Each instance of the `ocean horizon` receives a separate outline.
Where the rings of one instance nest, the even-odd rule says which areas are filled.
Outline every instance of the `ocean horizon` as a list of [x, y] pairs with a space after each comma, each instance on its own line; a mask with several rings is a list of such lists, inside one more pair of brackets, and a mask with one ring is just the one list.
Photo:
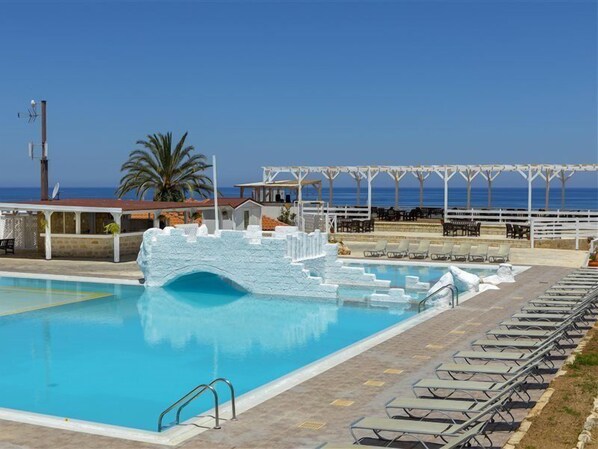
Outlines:
[[[598, 209], [598, 188], [584, 187], [572, 187], [565, 190], [565, 204], [562, 208], [560, 187], [550, 189], [549, 204], [549, 209]], [[527, 189], [519, 187], [497, 187], [492, 189], [492, 208], [527, 208]], [[60, 189], [60, 198], [115, 198], [115, 188], [107, 187], [65, 187]], [[36, 187], [28, 187], [12, 188], [0, 187], [0, 202], [39, 200], [40, 190]], [[387, 207], [394, 205], [395, 197], [394, 187], [373, 187], [372, 192], [372, 205]], [[341, 206], [358, 204], [355, 187], [339, 187], [334, 189], [334, 205]], [[411, 208], [419, 205], [419, 187], [406, 187], [399, 190], [399, 207], [404, 208]], [[443, 187], [430, 187], [424, 189], [424, 207], [443, 207]], [[455, 187], [449, 189], [449, 207], [466, 207], [466, 188]], [[482, 187], [471, 188], [471, 202], [473, 208], [486, 208], [488, 204], [487, 189]], [[545, 205], [545, 188], [533, 188], [532, 193], [532, 205], [534, 209], [543, 209]], [[234, 187], [220, 187], [219, 191], [223, 197], [239, 197], [239, 189]], [[317, 200], [317, 194], [314, 188], [307, 187], [303, 191], [303, 200]], [[365, 205], [367, 201], [367, 189], [362, 187], [360, 198], [360, 204]], [[324, 202], [328, 200], [328, 188], [322, 187], [322, 198]], [[128, 194], [125, 199], [135, 199], [134, 194]]]

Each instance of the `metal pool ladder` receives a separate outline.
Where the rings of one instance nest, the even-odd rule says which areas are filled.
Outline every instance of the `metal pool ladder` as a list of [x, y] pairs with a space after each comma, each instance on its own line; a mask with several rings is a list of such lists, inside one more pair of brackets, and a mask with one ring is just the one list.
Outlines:
[[232, 415], [232, 419], [236, 421], [236, 413], [235, 392], [232, 384], [227, 378], [217, 378], [206, 384], [200, 384], [184, 395], [172, 404], [161, 413], [158, 420], [158, 433], [164, 429], [163, 422], [164, 417], [170, 412], [176, 408], [176, 416], [175, 423], [176, 425], [180, 424], [180, 416], [183, 409], [192, 402], [204, 393], [208, 391], [212, 393], [214, 401], [214, 410], [215, 424], [214, 429], [220, 429], [219, 404], [219, 397], [214, 385], [218, 383], [224, 383], [229, 387], [231, 395]]
[[451, 292], [451, 299], [450, 303], [452, 308], [459, 304], [459, 292], [455, 285], [450, 284], [441, 287], [430, 294], [420, 301], [418, 305], [418, 313], [421, 313], [424, 307], [427, 300], [433, 297], [438, 293], [448, 288]]

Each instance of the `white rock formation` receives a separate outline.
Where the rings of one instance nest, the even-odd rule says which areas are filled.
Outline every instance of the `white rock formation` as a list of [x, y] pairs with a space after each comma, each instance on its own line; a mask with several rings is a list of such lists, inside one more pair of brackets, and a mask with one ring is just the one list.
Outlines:
[[460, 292], [474, 291], [477, 292], [479, 291], [480, 278], [476, 275], [465, 271], [459, 268], [454, 266], [450, 266], [449, 270], [453, 277], [455, 285]]

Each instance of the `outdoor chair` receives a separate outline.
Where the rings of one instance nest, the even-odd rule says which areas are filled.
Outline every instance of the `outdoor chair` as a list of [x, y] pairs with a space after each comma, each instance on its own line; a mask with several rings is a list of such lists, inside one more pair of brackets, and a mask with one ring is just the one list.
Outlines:
[[386, 255], [387, 241], [385, 240], [382, 240], [378, 241], [374, 249], [372, 250], [368, 250], [364, 251], [364, 256], [367, 257], [380, 257]]
[[[405, 435], [416, 438], [425, 449], [431, 447], [416, 436], [431, 436], [445, 440], [461, 436], [480, 425], [484, 430], [484, 424], [493, 421], [495, 415], [504, 409], [504, 405], [511, 397], [511, 389], [500, 390], [496, 389], [497, 395], [485, 401], [482, 407], [474, 414], [465, 421], [452, 423], [398, 418], [388, 418], [364, 417], [351, 424], [351, 434], [356, 442], [360, 442], [364, 438], [360, 438], [356, 435], [357, 431], [371, 432], [377, 437], [394, 442]], [[492, 446], [492, 442], [486, 432], [481, 429], [481, 434]], [[382, 438], [381, 434], [388, 435]]]
[[390, 258], [402, 258], [407, 256], [409, 251], [409, 241], [407, 240], [401, 240], [398, 247], [395, 249], [387, 252], [387, 257]]
[[[478, 447], [483, 447], [483, 443], [477, 439], [484, 429], [488, 422], [481, 422], [465, 432], [452, 438], [446, 438], [446, 443], [441, 446], [434, 445], [439, 449], [462, 449], [472, 447], [471, 443], [474, 442]], [[372, 445], [364, 444], [362, 441], [357, 446], [353, 444], [339, 444], [329, 443], [321, 446], [317, 449], [350, 449], [363, 448], [367, 449], [374, 448], [380, 448], [380, 444]], [[397, 441], [391, 441], [392, 445], [391, 448], [413, 448], [413, 442], [407, 442], [403, 445]], [[424, 449], [429, 447], [426, 443], [420, 440], [421, 445], [423, 445]], [[384, 442], [383, 447], [388, 446], [388, 441], [380, 440]]]
[[450, 260], [452, 253], [452, 252], [454, 245], [453, 243], [444, 243], [441, 249], [440, 249], [436, 251], [430, 251], [430, 258], [433, 260]]
[[444, 236], [454, 236], [455, 234], [455, 229], [453, 223], [447, 222], [442, 221], [443, 235]]
[[15, 244], [15, 239], [10, 238], [12, 239], [0, 239], [0, 250], [4, 250], [4, 254], [8, 254], [9, 253], [14, 254], [15, 252], [14, 248]]
[[451, 257], [452, 260], [455, 261], [459, 260], [466, 261], [468, 260], [471, 250], [471, 244], [467, 243], [463, 243], [459, 245], [458, 249], [453, 250]]
[[488, 245], [486, 244], [479, 244], [470, 252], [469, 257], [469, 261], [481, 261], [483, 262], [487, 260], [488, 254]]
[[510, 255], [510, 245], [506, 244], [501, 244], [498, 249], [498, 251], [496, 254], [488, 256], [488, 260], [493, 263], [498, 262], [505, 262], [509, 261]]
[[513, 224], [509, 223], [507, 223], [505, 224], [506, 228], [506, 238], [515, 238], [514, 229]]
[[430, 243], [428, 240], [424, 240], [419, 243], [418, 247], [414, 251], [410, 251], [409, 254], [409, 258], [412, 259], [425, 259], [427, 256], [428, 258]]
[[467, 235], [470, 236], [480, 236], [481, 228], [481, 222], [469, 222], [467, 226]]

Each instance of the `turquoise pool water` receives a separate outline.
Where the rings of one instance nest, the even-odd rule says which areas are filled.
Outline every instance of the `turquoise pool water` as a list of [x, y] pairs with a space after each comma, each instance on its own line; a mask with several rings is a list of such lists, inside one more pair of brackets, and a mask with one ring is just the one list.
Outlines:
[[[196, 385], [221, 376], [231, 379], [239, 396], [412, 316], [414, 312], [395, 307], [387, 308], [337, 304], [331, 301], [255, 297], [236, 290], [212, 275], [198, 275], [183, 279], [164, 289], [146, 289], [140, 286], [115, 285], [8, 278], [0, 278], [0, 355], [0, 407], [155, 431], [158, 415], [170, 404]], [[189, 407], [183, 418], [188, 418], [212, 407], [207, 398]], [[228, 400], [227, 389], [221, 389], [222, 400]]]
[[[421, 282], [429, 282], [431, 286], [443, 275], [448, 271], [448, 267], [435, 265], [411, 265], [389, 264], [363, 263], [347, 263], [351, 266], [360, 266], [364, 268], [366, 272], [375, 274], [377, 278], [391, 281], [391, 286], [399, 288], [405, 288], [406, 281], [405, 280], [406, 276], [418, 276]], [[492, 267], [484, 268], [465, 267], [461, 267], [466, 271], [477, 275], [483, 277], [495, 274], [496, 269]], [[415, 298], [422, 298], [426, 296], [427, 291], [418, 292], [409, 290], [408, 294]]]

